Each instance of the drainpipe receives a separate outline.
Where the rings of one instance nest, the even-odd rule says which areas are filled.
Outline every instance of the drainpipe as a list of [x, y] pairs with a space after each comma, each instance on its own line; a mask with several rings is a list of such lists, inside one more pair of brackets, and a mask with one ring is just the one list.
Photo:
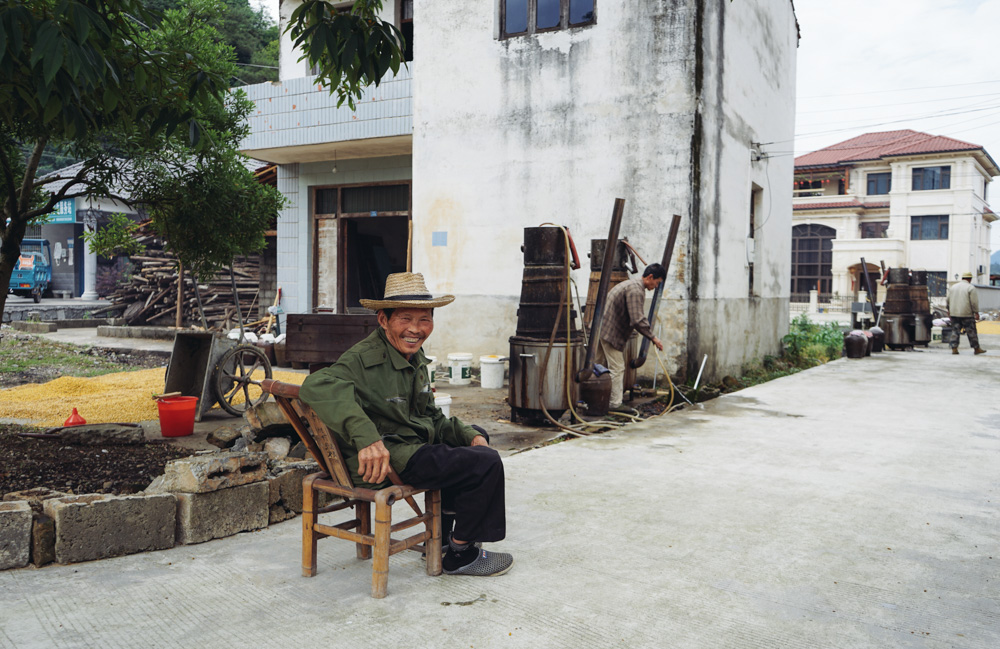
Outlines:
[[585, 359], [582, 369], [577, 373], [576, 380], [580, 383], [593, 375], [593, 358], [595, 349], [600, 339], [601, 328], [604, 305], [610, 279], [614, 256], [617, 246], [625, 199], [621, 198], [616, 198], [608, 237], [605, 249], [605, 253], [591, 327]]
[[[679, 228], [681, 216], [675, 214], [671, 224], [661, 263], [665, 269], [669, 269], [669, 267]], [[649, 312], [648, 319], [651, 332], [655, 324], [655, 318], [659, 299], [666, 284], [666, 277], [664, 281], [654, 289], [651, 306]], [[642, 366], [646, 359], [650, 343], [649, 339], [643, 336], [640, 351], [637, 357], [631, 360], [630, 365], [633, 368], [638, 368]]]

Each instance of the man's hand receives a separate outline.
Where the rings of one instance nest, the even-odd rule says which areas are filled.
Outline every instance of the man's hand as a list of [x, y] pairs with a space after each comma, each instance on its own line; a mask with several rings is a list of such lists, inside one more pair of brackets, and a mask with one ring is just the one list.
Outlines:
[[654, 345], [658, 348], [658, 350], [662, 351], [664, 347], [662, 343], [658, 338], [654, 337], [652, 341]]
[[471, 440], [470, 446], [489, 446], [489, 443], [483, 435], [477, 435]]
[[376, 442], [362, 449], [358, 454], [359, 466], [358, 472], [365, 482], [372, 484], [378, 484], [385, 480], [391, 467], [390, 462], [390, 454], [381, 440]]

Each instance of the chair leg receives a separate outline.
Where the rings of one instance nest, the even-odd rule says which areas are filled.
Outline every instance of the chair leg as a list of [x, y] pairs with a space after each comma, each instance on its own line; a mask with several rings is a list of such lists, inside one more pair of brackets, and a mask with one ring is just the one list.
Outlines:
[[306, 577], [315, 576], [317, 571], [317, 538], [314, 527], [318, 520], [316, 512], [316, 493], [313, 488], [314, 476], [306, 476], [303, 480], [303, 499], [302, 522], [303, 527], [302, 546], [302, 575]]
[[435, 576], [442, 574], [442, 539], [441, 516], [441, 495], [439, 490], [425, 491], [425, 511], [432, 517], [427, 523], [427, 528], [431, 536], [425, 544], [426, 560], [426, 571], [428, 575]]
[[392, 511], [391, 496], [384, 490], [376, 495], [374, 530], [374, 554], [372, 572], [372, 587], [371, 594], [373, 598], [385, 598], [387, 591], [389, 551], [391, 542], [391, 517]]
[[[372, 531], [370, 503], [359, 501], [355, 505], [355, 510], [359, 523], [358, 533], [366, 535], [370, 535]], [[363, 543], [356, 543], [356, 555], [358, 559], [365, 560], [372, 558], [372, 547]]]

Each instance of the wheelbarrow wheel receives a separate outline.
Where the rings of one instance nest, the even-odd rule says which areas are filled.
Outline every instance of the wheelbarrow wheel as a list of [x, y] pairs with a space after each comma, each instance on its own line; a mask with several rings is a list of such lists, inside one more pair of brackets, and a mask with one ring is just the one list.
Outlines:
[[264, 352], [257, 347], [241, 345], [227, 351], [221, 358], [214, 370], [213, 384], [216, 397], [220, 406], [233, 416], [240, 416], [249, 409], [265, 401], [268, 397], [259, 384], [261, 380], [272, 378], [272, 368]]

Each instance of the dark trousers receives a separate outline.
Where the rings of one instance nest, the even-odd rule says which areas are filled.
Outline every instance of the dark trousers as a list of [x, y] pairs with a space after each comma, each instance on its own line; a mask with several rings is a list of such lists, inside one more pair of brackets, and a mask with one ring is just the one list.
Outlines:
[[454, 511], [455, 524], [453, 536], [463, 541], [490, 542], [502, 540], [505, 536], [504, 472], [501, 458], [495, 450], [486, 446], [452, 447], [442, 444], [424, 445], [413, 455], [400, 475], [404, 482], [418, 488], [427, 489], [440, 489], [442, 493], [442, 509]]
[[951, 347], [958, 349], [960, 342], [961, 334], [963, 330], [968, 336], [970, 347], [977, 349], [979, 348], [978, 334], [977, 330], [975, 317], [957, 317], [953, 316], [950, 318], [952, 329], [952, 337], [950, 343]]

